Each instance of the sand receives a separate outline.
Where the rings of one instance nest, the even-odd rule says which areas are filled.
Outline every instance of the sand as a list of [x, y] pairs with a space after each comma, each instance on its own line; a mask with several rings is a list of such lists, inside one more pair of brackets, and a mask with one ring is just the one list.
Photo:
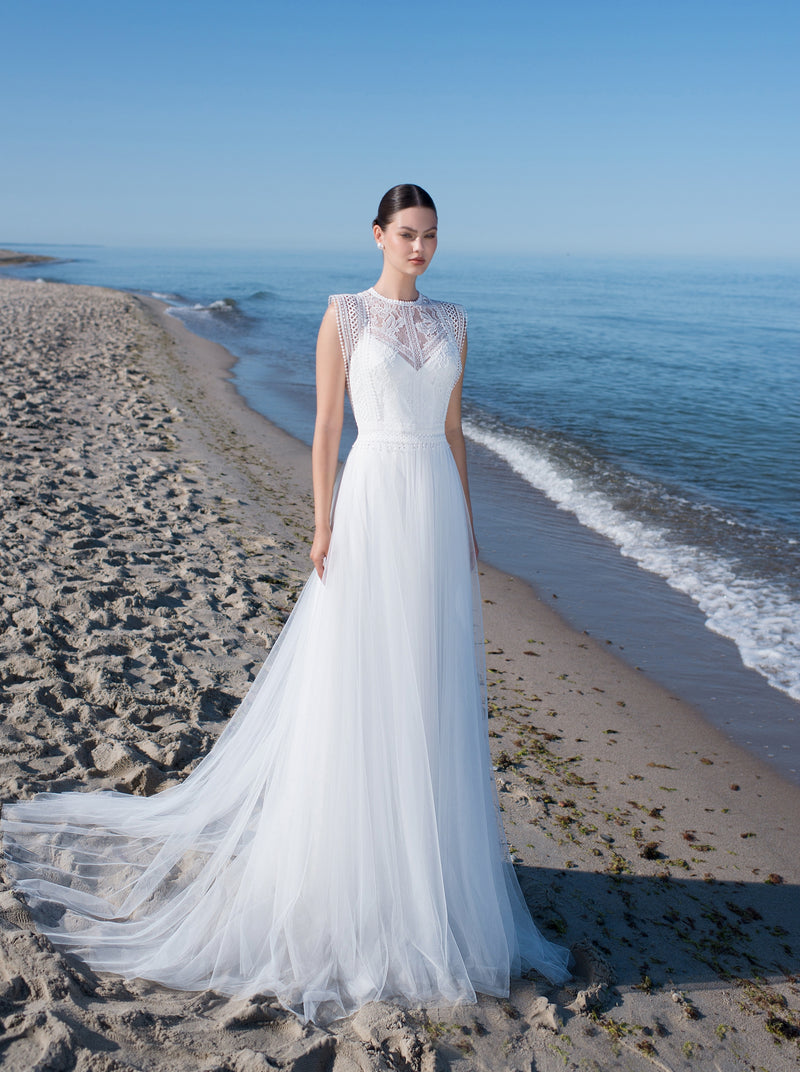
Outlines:
[[[579, 965], [573, 985], [555, 989], [539, 977], [515, 981], [507, 1002], [482, 996], [476, 1006], [400, 1009], [376, 1002], [325, 1030], [300, 1023], [265, 996], [239, 1002], [211, 992], [193, 995], [90, 971], [75, 958], [61, 955], [33, 930], [23, 902], [5, 885], [0, 888], [0, 1057], [9, 1070], [174, 1070], [353, 1070], [790, 1069], [800, 1058], [799, 790], [730, 742], [684, 704], [614, 657], [609, 647], [571, 629], [522, 583], [485, 566], [482, 571], [493, 750], [506, 828], [526, 896], [545, 933], [572, 946]], [[4, 800], [48, 790], [111, 788], [148, 794], [179, 781], [210, 748], [277, 635], [308, 572], [312, 512], [309, 450], [247, 408], [230, 383], [231, 355], [189, 333], [156, 302], [104, 289], [0, 280], [2, 579], [0, 658], [0, 783]]]

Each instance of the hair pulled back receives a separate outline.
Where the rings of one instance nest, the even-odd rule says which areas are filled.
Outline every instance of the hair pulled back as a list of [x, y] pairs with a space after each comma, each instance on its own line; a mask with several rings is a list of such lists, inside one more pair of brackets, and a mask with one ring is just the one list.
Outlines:
[[380, 202], [377, 214], [373, 222], [373, 226], [379, 226], [383, 231], [395, 216], [402, 210], [412, 207], [421, 207], [431, 209], [436, 215], [436, 208], [432, 198], [423, 188], [414, 184], [401, 184], [393, 187], [385, 193]]

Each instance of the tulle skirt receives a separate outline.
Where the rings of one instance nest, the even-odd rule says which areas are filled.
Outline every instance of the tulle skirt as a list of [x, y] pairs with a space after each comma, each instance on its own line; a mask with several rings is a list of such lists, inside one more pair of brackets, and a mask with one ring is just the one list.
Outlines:
[[2, 832], [10, 880], [23, 892], [43, 933], [93, 967], [189, 990], [213, 989], [234, 995], [271, 994], [302, 1019], [328, 1020], [350, 1013], [369, 1000], [473, 1002], [476, 992], [506, 996], [510, 977], [532, 966], [556, 983], [568, 978], [568, 951], [543, 940], [531, 919], [512, 868], [500, 821], [487, 735], [483, 638], [477, 572], [466, 507], [455, 462], [445, 437], [358, 436], [336, 491], [333, 535], [323, 580], [313, 573], [250, 690], [212, 750], [182, 784], [147, 798], [112, 792], [50, 794], [3, 806]]

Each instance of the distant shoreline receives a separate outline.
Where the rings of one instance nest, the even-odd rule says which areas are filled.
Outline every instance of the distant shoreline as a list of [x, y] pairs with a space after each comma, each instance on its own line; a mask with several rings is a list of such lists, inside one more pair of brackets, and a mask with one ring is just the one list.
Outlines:
[[56, 261], [56, 258], [48, 256], [33, 254], [25, 252], [6, 249], [0, 249], [0, 267], [11, 265], [20, 265], [42, 263], [51, 263]]

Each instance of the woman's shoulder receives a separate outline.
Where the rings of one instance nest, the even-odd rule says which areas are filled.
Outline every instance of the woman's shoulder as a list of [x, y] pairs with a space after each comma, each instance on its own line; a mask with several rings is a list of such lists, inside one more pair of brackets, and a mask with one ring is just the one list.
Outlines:
[[347, 322], [352, 326], [352, 330], [356, 332], [360, 330], [360, 326], [366, 317], [367, 313], [365, 298], [365, 291], [356, 293], [338, 293], [329, 295], [325, 316], [333, 316], [341, 326], [342, 322]]
[[369, 291], [361, 291], [350, 293], [335, 293], [328, 296], [328, 305], [337, 304], [353, 304], [363, 300]]
[[362, 293], [336, 293], [328, 296], [326, 312], [327, 316], [334, 316], [339, 320], [348, 319], [354, 322], [360, 319], [363, 314], [364, 306]]
[[466, 316], [466, 308], [459, 303], [443, 300], [427, 299], [430, 304], [434, 304], [447, 311], [452, 312], [454, 311], [461, 315]]
[[457, 335], [462, 336], [466, 329], [467, 323], [467, 313], [465, 307], [458, 303], [448, 301], [427, 299], [428, 303], [436, 307], [440, 316], [444, 316], [451, 324]]

